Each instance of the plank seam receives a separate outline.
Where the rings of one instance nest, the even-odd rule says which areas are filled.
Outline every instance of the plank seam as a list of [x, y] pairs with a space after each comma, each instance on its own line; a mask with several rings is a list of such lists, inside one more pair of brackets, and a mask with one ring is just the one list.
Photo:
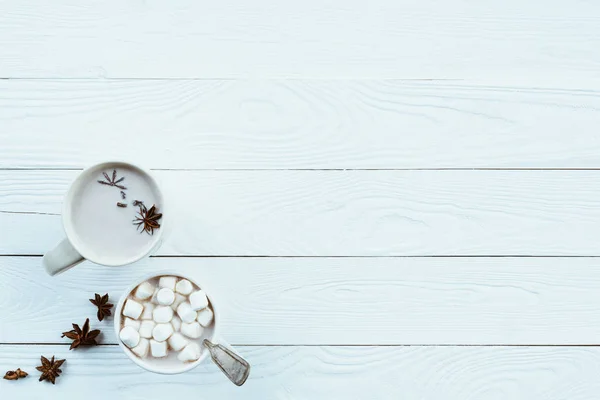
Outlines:
[[29, 81], [43, 81], [47, 80], [58, 81], [86, 81], [90, 82], [105, 81], [221, 81], [225, 82], [248, 81], [299, 81], [376, 81], [423, 82], [463, 82], [468, 80], [461, 78], [394, 78], [362, 77], [350, 78], [344, 77], [340, 78], [332, 77], [314, 78], [316, 77], [295, 77], [261, 78], [254, 79], [250, 78], [222, 78], [218, 77], [202, 78], [198, 77], [194, 78], [156, 77], [109, 77], [99, 77], [95, 78], [87, 77], [21, 77], [1, 76], [0, 80]]
[[149, 257], [154, 258], [600, 258], [600, 255], [515, 255], [443, 255], [390, 255], [386, 256], [376, 255], [326, 255], [322, 256], [300, 255], [154, 255]]
[[[559, 347], [576, 348], [600, 348], [600, 344], [329, 344], [331, 343], [323, 344], [253, 344], [233, 343], [232, 346], [237, 347], [420, 347], [425, 348], [438, 347], [442, 348], [453, 347], [462, 347], [485, 348], [489, 347], [500, 348], [530, 347], [547, 348]], [[70, 343], [44, 342], [1, 342], [0, 346], [70, 346]], [[117, 347], [119, 343], [101, 343], [95, 347]]]
[[[404, 258], [517, 258], [560, 258], [569, 259], [600, 258], [600, 255], [391, 255], [387, 256], [375, 255], [325, 255], [321, 256], [285, 255], [157, 255], [153, 255], [148, 258], [273, 258], [292, 259], [299, 258], [304, 259], [308, 258], [313, 259], [341, 258], [356, 259], [367, 258], [371, 259]], [[36, 258], [43, 257], [43, 254], [0, 254], [0, 257], [29, 257]]]
[[[188, 171], [192, 172], [199, 171], [220, 171], [243, 172], [247, 171], [251, 172], [270, 171], [313, 171], [317, 172], [332, 171], [434, 171], [600, 171], [600, 168], [575, 168], [577, 167], [570, 168], [566, 167], [562, 168], [546, 167], [529, 168], [523, 167], [459, 167], [445, 168], [440, 168], [151, 168], [150, 171]], [[0, 171], [82, 171], [84, 168], [68, 167], [0, 167]]]

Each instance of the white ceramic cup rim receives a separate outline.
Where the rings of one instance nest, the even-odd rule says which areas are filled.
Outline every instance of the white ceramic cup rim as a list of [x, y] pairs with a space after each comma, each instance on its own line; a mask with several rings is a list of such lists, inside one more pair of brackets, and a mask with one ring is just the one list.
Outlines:
[[179, 374], [194, 369], [208, 357], [209, 351], [201, 345], [201, 354], [199, 359], [190, 363], [185, 363], [179, 368], [162, 368], [154, 366], [132, 353], [132, 351], [123, 344], [119, 338], [119, 334], [121, 329], [122, 311], [123, 306], [130, 294], [137, 286], [146, 281], [152, 279], [162, 276], [174, 276], [188, 280], [203, 290], [209, 299], [213, 312], [213, 332], [209, 340], [214, 343], [220, 341], [215, 338], [219, 338], [219, 324], [220, 320], [216, 305], [208, 290], [207, 291], [204, 285], [200, 285], [196, 280], [182, 274], [171, 271], [161, 271], [163, 272], [154, 273], [146, 276], [127, 288], [121, 297], [114, 311], [114, 325], [115, 333], [119, 346], [129, 358], [139, 366], [151, 372], [162, 374]]
[[146, 169], [134, 164], [123, 161], [106, 161], [89, 166], [79, 173], [75, 179], [71, 184], [64, 198], [62, 210], [62, 220], [65, 233], [70, 243], [81, 256], [86, 259], [97, 264], [108, 266], [121, 266], [130, 264], [142, 259], [148, 255], [160, 244], [163, 232], [165, 228], [163, 219], [161, 219], [161, 228], [155, 231], [153, 235], [154, 245], [147, 250], [132, 257], [116, 262], [98, 259], [91, 255], [80, 245], [77, 234], [72, 224], [72, 206], [73, 197], [76, 191], [81, 185], [87, 172], [94, 169], [104, 166], [108, 168], [114, 168], [115, 165], [123, 165], [130, 169], [134, 169], [144, 174], [155, 188], [161, 207], [161, 213], [164, 213], [165, 207], [164, 197], [159, 185], [153, 175]]

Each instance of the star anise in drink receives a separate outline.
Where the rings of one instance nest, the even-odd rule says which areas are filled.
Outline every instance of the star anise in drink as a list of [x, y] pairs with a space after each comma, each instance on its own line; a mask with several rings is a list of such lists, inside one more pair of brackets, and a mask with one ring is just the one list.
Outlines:
[[117, 171], [113, 169], [112, 178], [105, 172], [103, 172], [103, 175], [106, 180], [105, 181], [101, 180], [96, 181], [101, 184], [110, 186], [114, 186], [120, 189], [124, 190], [128, 189], [124, 186], [119, 184], [121, 182], [126, 178], [124, 177], [120, 177], [122, 178], [117, 179]]
[[72, 324], [74, 329], [70, 331], [64, 332], [61, 337], [66, 337], [74, 341], [73, 342], [68, 350], [71, 350], [80, 346], [81, 345], [97, 345], [96, 338], [100, 333], [100, 330], [94, 330], [90, 331], [89, 317], [85, 322], [82, 329], [76, 324]]
[[111, 316], [111, 309], [113, 306], [113, 304], [107, 302], [109, 298], [108, 293], [103, 296], [96, 294], [94, 299], [90, 299], [88, 300], [98, 308], [97, 315], [98, 320], [101, 321], [107, 316]]
[[46, 380], [55, 385], [55, 379], [62, 373], [61, 366], [66, 360], [55, 360], [54, 356], [49, 360], [43, 356], [41, 356], [41, 361], [42, 365], [35, 368], [42, 373], [38, 381]]
[[160, 224], [157, 221], [162, 217], [162, 213], [156, 213], [156, 206], [154, 205], [148, 210], [144, 204], [140, 202], [138, 214], [139, 214], [133, 222], [134, 226], [136, 224], [139, 230], [141, 227], [140, 233], [145, 232], [149, 234], [153, 234], [155, 229], [160, 228]]

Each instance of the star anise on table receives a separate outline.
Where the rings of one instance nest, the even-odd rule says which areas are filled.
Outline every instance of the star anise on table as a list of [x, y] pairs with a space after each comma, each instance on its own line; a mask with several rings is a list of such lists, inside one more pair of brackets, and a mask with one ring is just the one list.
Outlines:
[[98, 309], [97, 313], [97, 317], [100, 322], [107, 316], [111, 316], [111, 309], [113, 306], [113, 304], [107, 302], [109, 298], [108, 293], [103, 296], [96, 294], [94, 299], [88, 299], [92, 304], [96, 305]]
[[154, 205], [148, 210], [144, 204], [140, 202], [139, 205], [139, 214], [133, 222], [134, 225], [137, 225], [138, 229], [141, 228], [140, 233], [145, 231], [149, 234], [153, 234], [155, 229], [160, 228], [160, 224], [157, 221], [162, 217], [162, 213], [156, 213], [156, 206]]
[[82, 329], [76, 324], [72, 324], [74, 329], [70, 331], [64, 332], [61, 337], [66, 337], [74, 341], [73, 342], [68, 350], [71, 350], [80, 346], [81, 345], [97, 345], [96, 338], [100, 333], [100, 330], [94, 330], [90, 331], [89, 317], [85, 322]]
[[17, 370], [13, 371], [7, 371], [4, 377], [4, 379], [9, 380], [17, 380], [20, 378], [24, 378], [28, 376], [28, 373], [27, 373], [19, 368]]
[[35, 368], [42, 373], [38, 381], [46, 380], [55, 385], [55, 379], [62, 373], [61, 366], [66, 360], [55, 360], [54, 356], [49, 360], [43, 356], [41, 356], [41, 361], [42, 365]]
[[117, 171], [113, 169], [112, 178], [105, 172], [103, 172], [103, 175], [106, 180], [107, 181], [100, 180], [96, 181], [101, 184], [110, 186], [114, 186], [120, 189], [124, 190], [128, 189], [124, 186], [119, 184], [121, 182], [126, 178], [124, 177], [120, 177], [122, 178], [117, 179]]

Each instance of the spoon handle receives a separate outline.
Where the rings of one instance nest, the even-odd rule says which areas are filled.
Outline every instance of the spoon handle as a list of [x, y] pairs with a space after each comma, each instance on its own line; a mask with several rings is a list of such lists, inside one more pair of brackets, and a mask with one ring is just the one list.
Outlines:
[[250, 371], [250, 367], [249, 363], [236, 353], [222, 345], [213, 343], [206, 339], [204, 339], [203, 344], [209, 351], [212, 359], [226, 376], [236, 385], [241, 387], [248, 378]]

